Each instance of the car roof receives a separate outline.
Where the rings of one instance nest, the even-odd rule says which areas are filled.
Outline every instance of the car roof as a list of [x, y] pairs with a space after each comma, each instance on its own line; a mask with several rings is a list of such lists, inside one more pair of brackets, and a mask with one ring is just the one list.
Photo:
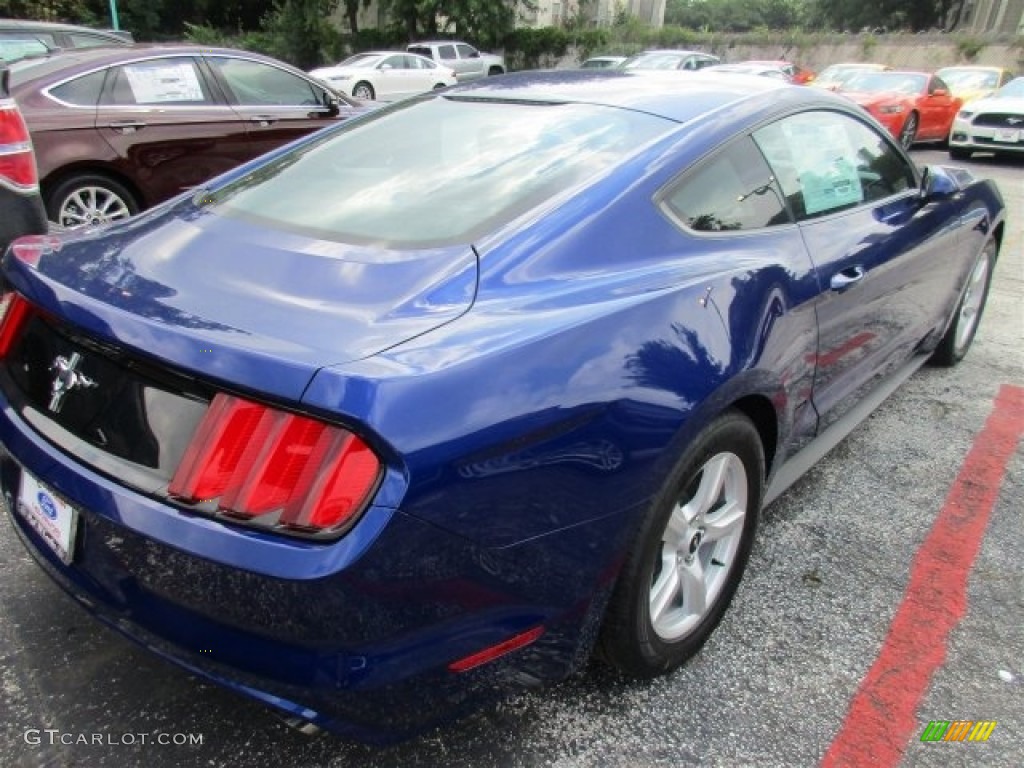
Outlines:
[[882, 71], [886, 69], [887, 65], [871, 62], [861, 62], [851, 61], [849, 62], [838, 62], [830, 64], [824, 69], [841, 68], [857, 68]]
[[764, 97], [769, 101], [777, 101], [773, 92], [785, 89], [788, 98], [807, 104], [845, 104], [847, 100], [823, 90], [797, 89], [780, 80], [755, 76], [745, 77], [734, 74], [717, 74], [697, 71], [682, 79], [675, 72], [637, 71], [614, 69], [532, 71], [513, 73], [500, 78], [487, 78], [451, 88], [445, 91], [447, 97], [540, 104], [583, 103], [645, 112], [680, 122], [686, 122], [731, 103]]
[[1004, 68], [998, 66], [978, 65], [949, 65], [951, 66], [942, 67], [936, 71], [958, 70], [986, 72], [1000, 72], [1009, 71]]
[[110, 39], [114, 42], [119, 42], [124, 45], [132, 45], [132, 41], [128, 34], [113, 30], [100, 29], [86, 26], [62, 23], [41, 21], [1, 18], [0, 23], [0, 29], [10, 30], [68, 32], [86, 32]]
[[696, 54], [703, 55], [714, 56], [704, 51], [684, 49], [647, 49], [633, 55], [656, 54], [667, 54], [690, 55]]

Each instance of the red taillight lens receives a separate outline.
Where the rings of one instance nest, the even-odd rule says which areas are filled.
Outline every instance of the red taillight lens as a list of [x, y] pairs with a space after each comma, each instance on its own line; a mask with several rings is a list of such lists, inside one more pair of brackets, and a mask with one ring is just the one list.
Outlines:
[[352, 522], [365, 504], [380, 475], [381, 465], [375, 454], [357, 436], [341, 428], [225, 394], [216, 395], [190, 443], [168, 488], [170, 495], [193, 503], [217, 501], [218, 512], [257, 523], [312, 532], [340, 530]]
[[34, 155], [27, 127], [19, 111], [12, 100], [0, 100], [0, 178], [16, 186], [27, 190], [35, 188], [39, 182]]
[[21, 295], [14, 292], [10, 292], [3, 295], [0, 299], [0, 359], [5, 358], [20, 335], [22, 327], [32, 312], [32, 307]]

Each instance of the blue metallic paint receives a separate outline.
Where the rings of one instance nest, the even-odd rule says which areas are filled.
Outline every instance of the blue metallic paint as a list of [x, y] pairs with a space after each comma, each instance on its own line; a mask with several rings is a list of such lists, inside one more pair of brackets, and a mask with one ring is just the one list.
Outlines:
[[[662, 112], [684, 124], [596, 180], [553, 199], [470, 247], [375, 255], [354, 246], [317, 242], [214, 216], [185, 198], [95, 235], [74, 236], [33, 270], [7, 256], [3, 276], [33, 302], [98, 338], [161, 360], [179, 371], [340, 421], [367, 437], [386, 465], [386, 478], [372, 505], [345, 538], [323, 545], [225, 526], [132, 490], [73, 461], [30, 429], [6, 402], [0, 412], [0, 473], [9, 508], [23, 466], [82, 510], [85, 534], [73, 568], [62, 566], [15, 515], [15, 527], [48, 572], [109, 624], [178, 663], [292, 714], [365, 739], [394, 736], [518, 684], [559, 679], [579, 668], [589, 654], [612, 585], [641, 515], [693, 434], [734, 403], [771, 417], [762, 426], [772, 472], [819, 429], [811, 394], [832, 345], [847, 345], [858, 331], [841, 323], [843, 307], [828, 292], [827, 264], [841, 265], [851, 250], [884, 266], [873, 318], [912, 325], [894, 331], [885, 353], [907, 355], [952, 313], [955, 290], [926, 303], [941, 263], [951, 286], [969, 270], [969, 258], [942, 260], [951, 237], [971, 255], [1003, 215], [998, 193], [979, 183], [940, 199], [894, 201], [899, 221], [862, 212], [748, 234], [704, 235], [681, 230], [655, 203], [657, 191], [703, 155], [770, 118], [812, 105], [858, 114], [825, 93], [695, 78], [691, 100], [664, 95], [657, 80], [617, 74], [510, 77], [454, 91], [495, 98], [574, 98]], [[539, 624], [546, 630], [536, 644], [461, 676], [447, 673], [446, 664]], [[908, 267], [883, 265], [890, 250], [869, 249], [884, 236], [925, 260]], [[915, 300], [900, 304], [906, 286]]]

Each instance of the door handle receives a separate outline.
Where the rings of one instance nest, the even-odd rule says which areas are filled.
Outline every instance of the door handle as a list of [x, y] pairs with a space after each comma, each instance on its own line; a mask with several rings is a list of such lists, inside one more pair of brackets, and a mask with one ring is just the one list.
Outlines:
[[143, 121], [131, 120], [124, 120], [122, 121], [115, 121], [108, 123], [108, 127], [114, 130], [123, 132], [124, 133], [132, 133], [147, 126], [147, 124]]
[[250, 122], [258, 124], [261, 127], [266, 127], [273, 124], [279, 119], [274, 116], [268, 115], [262, 115], [258, 116], [250, 117]]
[[831, 278], [830, 285], [830, 289], [837, 292], [843, 292], [864, 278], [866, 273], [862, 266], [855, 266], [846, 269], [836, 274]]

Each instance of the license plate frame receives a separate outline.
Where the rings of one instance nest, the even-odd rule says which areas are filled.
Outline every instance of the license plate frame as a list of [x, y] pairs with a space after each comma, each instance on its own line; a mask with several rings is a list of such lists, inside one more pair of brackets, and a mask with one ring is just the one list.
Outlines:
[[1000, 128], [995, 130], [993, 141], [1001, 143], [1015, 144], [1019, 143], [1021, 131], [1017, 129], [1012, 129]]
[[73, 561], [78, 529], [79, 511], [28, 471], [22, 468], [16, 507], [18, 512], [64, 564], [69, 564]]

